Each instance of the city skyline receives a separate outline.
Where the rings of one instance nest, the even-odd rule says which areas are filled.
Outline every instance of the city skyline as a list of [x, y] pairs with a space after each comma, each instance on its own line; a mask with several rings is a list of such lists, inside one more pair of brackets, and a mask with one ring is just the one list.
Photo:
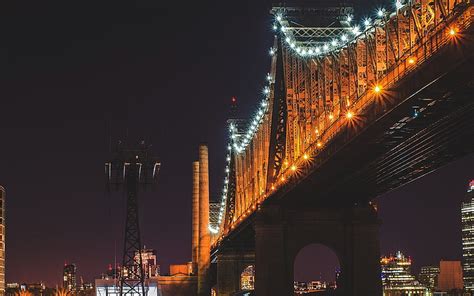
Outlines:
[[[157, 191], [140, 195], [143, 243], [157, 251], [157, 262], [166, 270], [171, 263], [191, 261], [192, 161], [197, 159], [197, 143], [209, 142], [211, 185], [211, 198], [217, 198], [224, 174], [226, 127], [231, 97], [237, 96], [240, 115], [250, 114], [264, 83], [262, 76], [270, 63], [267, 52], [272, 43], [269, 3], [232, 2], [229, 7], [214, 1], [198, 4], [192, 3], [185, 12], [176, 4], [161, 5], [144, 1], [132, 8], [124, 4], [100, 3], [90, 10], [92, 2], [78, 7], [58, 2], [47, 6], [33, 4], [27, 9], [11, 4], [11, 14], [0, 20], [5, 27], [16, 27], [5, 39], [11, 44], [4, 61], [8, 64], [0, 71], [3, 97], [10, 99], [3, 103], [8, 112], [0, 118], [0, 132], [6, 141], [2, 144], [0, 182], [7, 192], [7, 282], [45, 282], [50, 286], [60, 283], [64, 260], [76, 263], [80, 274], [89, 282], [117, 258], [121, 258], [124, 205], [122, 194], [106, 195], [103, 180], [103, 166], [110, 148], [119, 139], [148, 139], [163, 163]], [[415, 258], [415, 268], [436, 263], [441, 259], [461, 259], [461, 229], [460, 206], [469, 181], [473, 178], [474, 156], [470, 154], [422, 178], [384, 195], [377, 201], [381, 220], [381, 254], [403, 250]], [[162, 28], [176, 19], [181, 19], [176, 32], [165, 32]], [[380, 2], [365, 1], [359, 5], [367, 12]], [[330, 273], [306, 267], [307, 273]], [[201, 77], [200, 83], [190, 81], [190, 77]], [[322, 265], [328, 265], [325, 258], [321, 258]], [[190, 42], [198, 45], [190, 49]]]

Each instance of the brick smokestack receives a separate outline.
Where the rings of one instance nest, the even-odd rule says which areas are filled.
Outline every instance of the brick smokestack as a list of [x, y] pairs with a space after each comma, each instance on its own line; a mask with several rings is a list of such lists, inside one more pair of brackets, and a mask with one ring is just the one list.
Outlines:
[[198, 271], [198, 296], [209, 296], [210, 294], [209, 274], [210, 262], [210, 242], [209, 219], [209, 184], [208, 161], [208, 149], [207, 145], [200, 145], [199, 148], [199, 248]]
[[199, 206], [199, 161], [195, 161], [193, 164], [193, 178], [192, 201], [192, 253], [193, 273], [197, 273], [197, 267], [199, 255]]

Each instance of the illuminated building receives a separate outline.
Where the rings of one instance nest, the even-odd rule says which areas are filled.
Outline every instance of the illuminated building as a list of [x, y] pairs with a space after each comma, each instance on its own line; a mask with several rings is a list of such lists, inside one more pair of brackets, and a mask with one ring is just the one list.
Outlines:
[[462, 245], [463, 253], [462, 264], [463, 272], [464, 286], [467, 291], [474, 291], [474, 180], [471, 180], [466, 196], [462, 203], [461, 213], [462, 231]]
[[428, 289], [420, 284], [411, 273], [411, 259], [407, 257], [402, 253], [398, 251], [395, 256], [383, 257], [381, 259], [383, 294], [384, 296], [419, 295], [426, 295]]
[[6, 195], [5, 190], [1, 185], [0, 187], [0, 295], [4, 295], [5, 293], [5, 201]]
[[[144, 247], [141, 252], [142, 267], [146, 278], [157, 276], [160, 274], [160, 268], [158, 264], [157, 266], [157, 261], [156, 250], [152, 249], [147, 249]], [[135, 259], [138, 263], [139, 261], [139, 254], [137, 251], [135, 255]]]
[[438, 277], [440, 270], [438, 266], [422, 266], [418, 278], [419, 282], [423, 285], [431, 290], [432, 290], [436, 289], [438, 282]]
[[76, 265], [74, 264], [65, 264], [63, 270], [63, 286], [66, 290], [71, 292], [75, 292], [77, 287], [76, 274]]
[[241, 290], [247, 291], [252, 290], [254, 290], [255, 276], [255, 272], [254, 267], [255, 266], [251, 265], [244, 269], [244, 270], [241, 275]]
[[448, 292], [456, 290], [463, 290], [463, 278], [461, 265], [461, 261], [440, 261], [440, 272], [438, 278], [438, 291]]

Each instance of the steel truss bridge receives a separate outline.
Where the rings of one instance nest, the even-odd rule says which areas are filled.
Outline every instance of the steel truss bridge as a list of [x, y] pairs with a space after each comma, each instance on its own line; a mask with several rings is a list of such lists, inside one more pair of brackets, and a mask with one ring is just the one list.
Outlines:
[[[257, 254], [264, 244], [258, 242], [259, 229], [266, 229], [267, 221], [284, 220], [291, 225], [288, 210], [332, 208], [343, 209], [369, 205], [375, 197], [418, 178], [457, 158], [473, 152], [474, 122], [474, 42], [473, 38], [474, 5], [468, 0], [406, 0], [396, 2], [394, 8], [380, 9], [369, 18], [356, 22], [349, 7], [317, 8], [273, 7], [275, 42], [270, 50], [271, 66], [266, 77], [268, 84], [264, 89], [255, 114], [248, 119], [230, 119], [227, 164], [218, 223], [209, 228], [213, 234], [212, 255], [219, 269], [219, 255], [231, 250], [246, 249], [256, 256], [256, 286], [258, 295], [287, 295], [271, 288], [267, 282], [282, 279], [269, 277], [258, 264], [265, 261]], [[378, 295], [378, 287], [355, 288], [356, 277], [352, 276], [346, 287], [346, 295]], [[219, 270], [217, 277], [218, 295], [225, 295], [234, 288], [219, 283]], [[340, 261], [346, 260], [344, 251], [339, 252], [335, 238], [334, 245]], [[351, 263], [340, 263], [355, 269], [356, 261], [353, 257]], [[276, 204], [279, 208], [277, 216], [270, 211]]]

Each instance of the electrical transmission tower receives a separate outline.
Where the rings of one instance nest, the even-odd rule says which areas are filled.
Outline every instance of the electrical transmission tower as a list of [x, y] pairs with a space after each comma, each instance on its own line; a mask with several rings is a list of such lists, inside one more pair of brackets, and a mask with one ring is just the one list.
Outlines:
[[122, 268], [120, 274], [120, 295], [141, 295], [146, 296], [147, 292], [145, 289], [145, 275], [142, 262], [142, 246], [140, 236], [139, 218], [138, 209], [138, 197], [139, 187], [144, 189], [150, 185], [155, 184], [157, 175], [160, 168], [160, 164], [157, 159], [149, 155], [149, 148], [143, 140], [136, 148], [129, 148], [119, 142], [117, 152], [113, 155], [111, 160], [105, 164], [105, 170], [108, 190], [123, 190], [126, 194], [126, 216], [124, 246]]

